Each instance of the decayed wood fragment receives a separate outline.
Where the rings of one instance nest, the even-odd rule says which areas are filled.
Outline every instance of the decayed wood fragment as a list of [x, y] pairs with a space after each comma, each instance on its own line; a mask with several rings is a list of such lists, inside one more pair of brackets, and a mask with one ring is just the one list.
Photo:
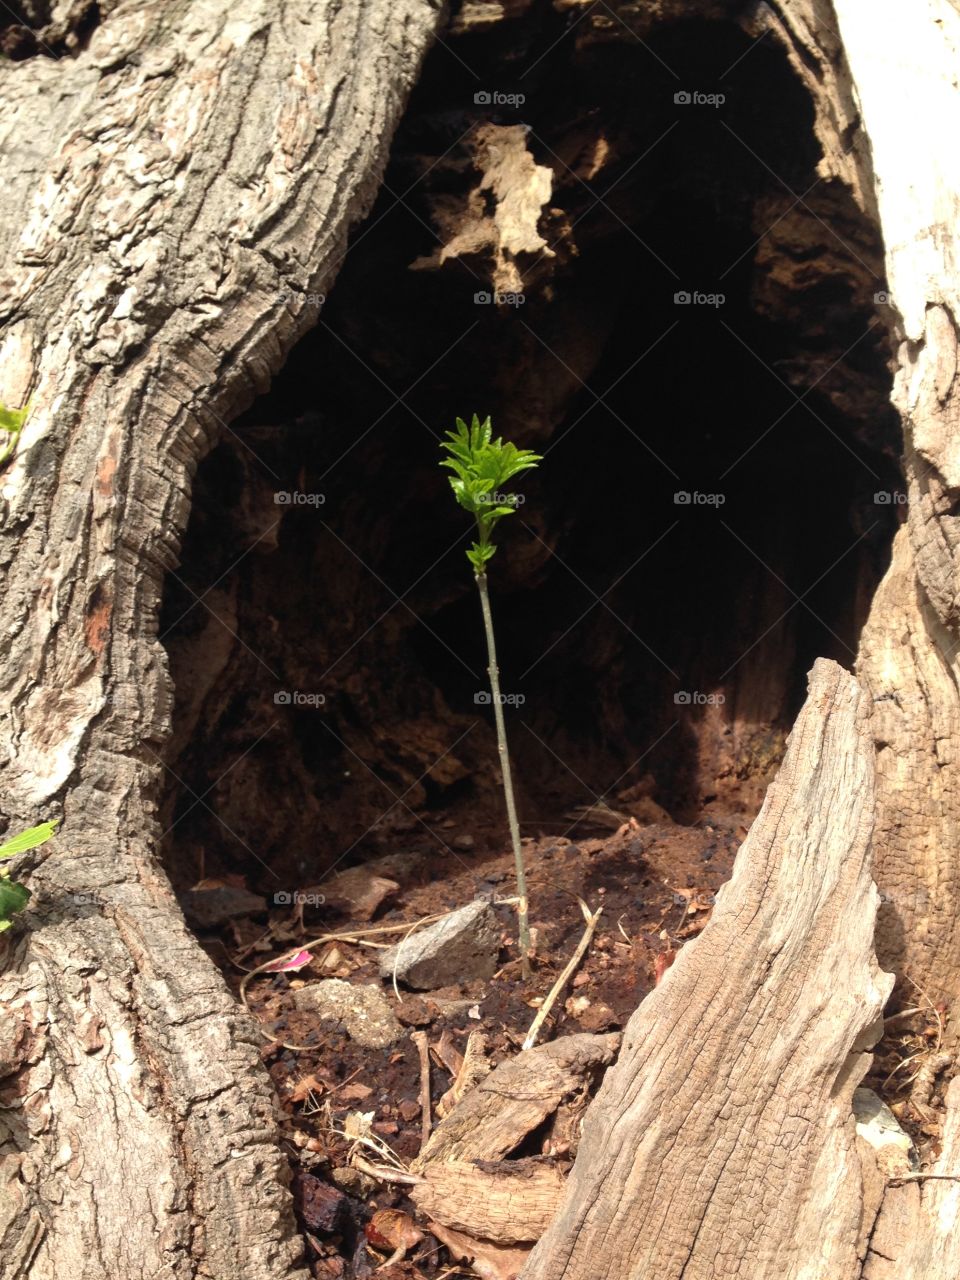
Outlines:
[[585, 1079], [612, 1063], [620, 1043], [620, 1033], [593, 1035], [581, 1033], [524, 1052], [503, 1063], [466, 1096], [438, 1126], [413, 1167], [420, 1171], [435, 1161], [498, 1160], [511, 1153], [527, 1135], [557, 1109], [564, 1098], [578, 1090]]
[[548, 1227], [558, 1208], [565, 1183], [562, 1171], [555, 1164], [525, 1159], [499, 1162], [435, 1162], [426, 1169], [426, 1180], [412, 1190], [411, 1198], [421, 1211], [446, 1226], [478, 1238], [502, 1244], [530, 1243], [536, 1241]]
[[872, 945], [878, 895], [869, 873], [874, 805], [873, 750], [867, 734], [865, 700], [853, 676], [823, 660], [812, 671], [808, 698], [792, 734], [786, 757], [703, 934], [686, 948], [628, 1024], [621, 1054], [586, 1117], [582, 1141], [563, 1207], [523, 1271], [524, 1280], [702, 1280], [722, 1276], [767, 1280], [843, 1280], [859, 1276], [869, 1225], [852, 1111], [852, 1093], [866, 1070], [893, 979], [879, 970]]

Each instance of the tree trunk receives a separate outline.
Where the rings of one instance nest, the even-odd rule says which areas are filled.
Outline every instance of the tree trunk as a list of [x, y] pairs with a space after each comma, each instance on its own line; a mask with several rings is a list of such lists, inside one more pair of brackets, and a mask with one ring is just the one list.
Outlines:
[[874, 804], [873, 754], [866, 723], [866, 700], [851, 675], [824, 661], [812, 673], [807, 703], [794, 728], [786, 759], [738, 856], [733, 878], [721, 891], [712, 919], [695, 944], [683, 949], [660, 986], [643, 1002], [624, 1032], [624, 1047], [588, 1114], [564, 1205], [523, 1272], [524, 1280], [633, 1280], [748, 1275], [754, 1280], [854, 1276], [865, 1250], [864, 1188], [855, 1138], [852, 1099], [882, 1028], [881, 1012], [894, 980], [879, 971], [872, 946], [878, 894], [869, 874]]
[[[9, 831], [61, 816], [62, 834], [34, 874], [28, 926], [8, 945], [0, 1060], [3, 1103], [0, 1253], [8, 1276], [304, 1275], [257, 1035], [184, 925], [157, 855], [160, 752], [171, 731], [172, 693], [156, 625], [163, 574], [175, 571], [197, 463], [310, 327], [346, 249], [347, 234], [374, 199], [391, 137], [439, 15], [424, 1], [125, 0], [63, 6], [29, 61], [0, 64], [0, 141], [6, 161], [0, 192], [0, 402], [31, 407], [15, 457], [2, 474], [1, 811]], [[646, 27], [675, 16], [735, 17], [751, 35], [779, 41], [811, 95], [823, 177], [843, 184], [884, 233], [892, 300], [879, 306], [899, 344], [894, 402], [903, 419], [908, 518], [863, 634], [855, 681], [830, 667], [818, 668], [785, 765], [711, 925], [634, 1017], [624, 1052], [590, 1117], [565, 1206], [530, 1262], [528, 1276], [744, 1274], [886, 1280], [895, 1255], [902, 1275], [954, 1275], [957, 1265], [944, 1231], [957, 1217], [947, 1181], [884, 1189], [853, 1143], [849, 1102], [887, 986], [871, 954], [871, 787], [877, 787], [873, 853], [882, 900], [877, 948], [883, 968], [917, 983], [934, 1001], [960, 999], [960, 871], [956, 766], [959, 733], [956, 503], [960, 494], [957, 442], [958, 188], [949, 142], [960, 123], [960, 16], [950, 0], [928, 0], [907, 15], [890, 0], [799, 0], [755, 6], [667, 0], [629, 19]], [[943, 1171], [958, 1146], [958, 1098], [952, 1089]], [[906, 104], [917, 123], [905, 140]]]
[[5, 179], [0, 186], [0, 255], [3, 281], [0, 401], [31, 408], [16, 457], [3, 476], [2, 813], [13, 832], [42, 818], [64, 818], [53, 852], [33, 876], [29, 928], [17, 936], [2, 985], [3, 1182], [0, 1247], [5, 1277], [304, 1276], [259, 1037], [187, 930], [157, 857], [160, 748], [170, 730], [171, 691], [156, 627], [162, 576], [175, 565], [197, 463], [221, 429], [268, 382], [299, 335], [315, 321], [310, 296], [329, 288], [352, 227], [372, 201], [396, 122], [431, 37], [436, 13], [418, 0], [356, 0], [347, 6], [291, 0], [145, 2], [100, 5], [106, 17], [77, 57], [0, 64]]

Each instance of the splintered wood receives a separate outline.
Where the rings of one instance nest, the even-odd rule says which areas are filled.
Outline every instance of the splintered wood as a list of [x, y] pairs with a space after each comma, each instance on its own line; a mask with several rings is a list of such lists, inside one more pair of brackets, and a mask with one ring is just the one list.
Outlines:
[[865, 700], [855, 679], [833, 663], [820, 661], [811, 674], [808, 698], [792, 733], [786, 757], [703, 934], [686, 947], [630, 1020], [620, 1056], [587, 1114], [579, 1151], [560, 1212], [534, 1250], [522, 1280], [708, 1280], [718, 1276], [768, 1280], [854, 1280], [883, 1187], [865, 1184], [852, 1115], [852, 1095], [869, 1065], [868, 1049], [880, 1035], [882, 1009], [894, 981], [877, 966], [872, 944], [878, 897], [869, 872], [874, 805], [873, 748], [867, 734]]
[[[578, 1034], [519, 1054], [479, 1080], [440, 1122], [412, 1168], [421, 1179], [411, 1192], [411, 1198], [430, 1221], [437, 1238], [453, 1240], [462, 1257], [475, 1257], [499, 1280], [515, 1276], [529, 1246], [540, 1237], [556, 1213], [564, 1189], [564, 1171], [546, 1159], [507, 1159], [527, 1137], [569, 1102], [582, 1103], [583, 1094], [615, 1057], [621, 1038], [617, 1032], [606, 1035]], [[469, 1044], [457, 1080], [481, 1069], [482, 1043]]]

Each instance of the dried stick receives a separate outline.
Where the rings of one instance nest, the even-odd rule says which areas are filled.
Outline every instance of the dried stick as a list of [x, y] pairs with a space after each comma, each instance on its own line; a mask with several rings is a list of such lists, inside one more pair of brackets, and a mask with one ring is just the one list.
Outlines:
[[430, 1066], [428, 1039], [427, 1033], [423, 1030], [411, 1032], [411, 1038], [418, 1050], [420, 1061], [420, 1095], [421, 1117], [421, 1150], [425, 1147], [431, 1132]]
[[531, 1049], [536, 1042], [539, 1031], [556, 1000], [587, 951], [603, 909], [602, 904], [595, 913], [591, 913], [587, 905], [582, 899], [578, 899], [586, 924], [584, 933], [576, 949], [539, 1010], [522, 1045], [522, 1050]]

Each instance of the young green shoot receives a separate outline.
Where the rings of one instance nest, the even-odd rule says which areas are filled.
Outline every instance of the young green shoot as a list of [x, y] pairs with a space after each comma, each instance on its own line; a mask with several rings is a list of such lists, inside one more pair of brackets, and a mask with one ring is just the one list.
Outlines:
[[11, 458], [16, 446], [21, 432], [29, 411], [29, 406], [19, 409], [9, 409], [0, 402], [0, 468]]
[[466, 553], [474, 572], [480, 596], [489, 663], [488, 668], [508, 822], [515, 861], [518, 899], [519, 945], [523, 977], [528, 978], [530, 970], [530, 942], [525, 871], [512, 780], [486, 571], [486, 567], [497, 549], [492, 539], [495, 528], [502, 518], [515, 513], [518, 503], [516, 495], [504, 492], [501, 487], [516, 476], [537, 466], [542, 456], [493, 437], [490, 417], [483, 422], [474, 413], [470, 427], [460, 418], [456, 419], [457, 431], [449, 431], [441, 447], [448, 455], [439, 463], [454, 473], [449, 478], [457, 503], [476, 518], [477, 539]]
[[[8, 929], [12, 926], [12, 916], [25, 907], [30, 897], [30, 892], [25, 886], [10, 878], [9, 868], [0, 865], [0, 933]], [[26, 852], [43, 844], [56, 833], [57, 821], [43, 823], [19, 834], [0, 844], [0, 862], [8, 858]]]

